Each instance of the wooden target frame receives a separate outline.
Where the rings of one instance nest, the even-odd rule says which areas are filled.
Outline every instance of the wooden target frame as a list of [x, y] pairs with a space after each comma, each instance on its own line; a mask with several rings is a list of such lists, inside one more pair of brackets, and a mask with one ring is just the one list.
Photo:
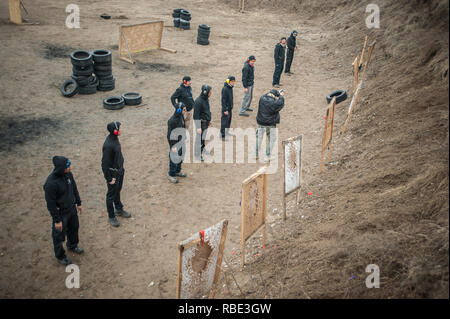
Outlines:
[[267, 182], [266, 167], [264, 166], [255, 173], [242, 182], [241, 207], [241, 267], [243, 267], [245, 263], [245, 243], [252, 235], [262, 227], [263, 231], [262, 245], [264, 246], [266, 241], [266, 222], [267, 188]]
[[154, 21], [150, 22], [132, 25], [125, 25], [119, 26], [119, 58], [130, 63], [134, 64], [135, 62], [132, 56], [134, 54], [156, 49], [167, 51], [173, 53], [177, 51], [161, 47], [162, 36], [164, 25], [164, 21]]
[[[199, 299], [206, 295], [211, 299], [214, 298], [220, 273], [224, 248], [228, 226], [228, 220], [223, 220], [217, 224], [195, 234], [178, 245], [178, 275], [176, 291], [176, 299], [183, 299], [194, 298]], [[205, 254], [208, 254], [205, 262]]]
[[[288, 139], [282, 142], [283, 147], [282, 158], [282, 164], [283, 186], [282, 194], [283, 212], [283, 219], [286, 220], [286, 197], [293, 192], [297, 191], [296, 202], [298, 206], [300, 199], [300, 193], [302, 177], [302, 165], [303, 149], [302, 151], [303, 143], [303, 135], [299, 135]], [[298, 181], [298, 185], [296, 187], [286, 191], [286, 173], [287, 175], [286, 166], [286, 160], [294, 161], [297, 171], [296, 174], [298, 174], [296, 177]], [[295, 156], [295, 162], [292, 154], [291, 156], [290, 154], [289, 159], [286, 158], [286, 151], [287, 147], [293, 147], [294, 143], [296, 143], [299, 142], [299, 148]]]
[[333, 130], [334, 124], [334, 118], [336, 103], [336, 97], [333, 97], [331, 104], [327, 109], [325, 119], [324, 129], [322, 141], [322, 147], [320, 165], [320, 173], [323, 173], [324, 159], [327, 148], [328, 150], [328, 162], [331, 161], [332, 147]]

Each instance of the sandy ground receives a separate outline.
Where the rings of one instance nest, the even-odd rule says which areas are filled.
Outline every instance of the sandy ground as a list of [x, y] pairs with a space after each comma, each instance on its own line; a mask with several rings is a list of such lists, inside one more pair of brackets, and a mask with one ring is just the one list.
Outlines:
[[[0, 201], [3, 222], [0, 227], [0, 296], [4, 298], [174, 298], [177, 274], [177, 244], [191, 235], [224, 219], [230, 220], [224, 256], [247, 294], [258, 291], [248, 285], [253, 275], [248, 268], [243, 272], [237, 271], [240, 251], [240, 187], [243, 180], [259, 169], [259, 164], [184, 164], [188, 177], [175, 186], [167, 181], [168, 147], [166, 139], [167, 121], [173, 111], [169, 98], [185, 74], [192, 76], [194, 96], [198, 96], [202, 83], [213, 86], [212, 102], [213, 126], [220, 127], [220, 91], [226, 76], [234, 74], [237, 78], [233, 127], [256, 127], [256, 111], [247, 119], [236, 115], [242, 97], [241, 68], [248, 55], [256, 55], [256, 84], [252, 106], [256, 109], [259, 96], [271, 88], [273, 69], [273, 49], [281, 35], [287, 36], [292, 29], [302, 29], [290, 77], [282, 76], [281, 82], [286, 93], [286, 107], [281, 113], [279, 141], [303, 133], [303, 201], [311, 188], [316, 195], [324, 110], [326, 109], [325, 95], [334, 90], [351, 88], [351, 62], [363, 43], [363, 36], [358, 36], [358, 45], [344, 53], [342, 48], [331, 49], [327, 46], [333, 34], [333, 25], [322, 25], [323, 21], [302, 19], [298, 13], [279, 14], [269, 10], [252, 10], [242, 15], [225, 3], [213, 1], [156, 1], [79, 1], [81, 12], [81, 30], [65, 29], [64, 4], [43, 0], [37, 5], [25, 3], [31, 20], [41, 22], [34, 26], [15, 26], [7, 23], [7, 3], [0, 4], [0, 36], [2, 47], [0, 54], [0, 87], [2, 138], [8, 141], [1, 149], [0, 172], [2, 179]], [[50, 232], [51, 220], [46, 209], [42, 185], [52, 169], [51, 157], [62, 154], [72, 160], [74, 173], [85, 209], [80, 219], [80, 245], [86, 252], [81, 256], [68, 255], [81, 270], [81, 289], [65, 288], [66, 271], [54, 259]], [[59, 92], [59, 86], [72, 73], [69, 57], [54, 58], [55, 46], [70, 53], [72, 49], [110, 49], [113, 53], [113, 73], [116, 78], [116, 90], [66, 99]], [[112, 120], [121, 121], [124, 131], [121, 141], [126, 171], [122, 200], [133, 216], [117, 229], [112, 229], [108, 223], [104, 200], [106, 187], [100, 167], [101, 149], [106, 133], [106, 124]], [[176, 54], [154, 51], [136, 55], [137, 65], [132, 65], [117, 59], [118, 25], [144, 22], [152, 20], [165, 20], [162, 46], [178, 50]], [[268, 221], [268, 250], [291, 231], [282, 234], [277, 226], [281, 218], [281, 170], [269, 176]], [[102, 98], [128, 91], [139, 91], [144, 97], [143, 106], [107, 112], [102, 106]], [[184, 7], [192, 12], [191, 31], [175, 30], [170, 13], [176, 7]], [[196, 30], [199, 23], [211, 24], [210, 46], [196, 45]], [[230, 298], [239, 296], [235, 287], [221, 282], [219, 296]], [[337, 106], [336, 123], [343, 124], [347, 102]], [[249, 242], [249, 263], [259, 239], [258, 235]], [[106, 12], [112, 15], [112, 20], [102, 20], [99, 15]], [[295, 214], [294, 207], [288, 206], [289, 217]], [[283, 297], [305, 297], [288, 293]], [[446, 229], [448, 236], [448, 215]]]

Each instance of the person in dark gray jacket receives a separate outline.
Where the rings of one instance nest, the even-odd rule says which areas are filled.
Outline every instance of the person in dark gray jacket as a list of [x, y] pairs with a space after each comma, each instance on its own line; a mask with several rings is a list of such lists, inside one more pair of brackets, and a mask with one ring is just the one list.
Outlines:
[[212, 93], [212, 88], [208, 85], [203, 85], [201, 94], [195, 101], [193, 118], [197, 132], [195, 141], [194, 150], [194, 154], [197, 159], [200, 158], [202, 162], [204, 160], [203, 155], [207, 153], [204, 149], [205, 147], [205, 139], [207, 130], [211, 125], [211, 115], [209, 99]]
[[247, 60], [244, 64], [242, 71], [242, 81], [244, 89], [244, 95], [240, 109], [239, 115], [247, 117], [250, 115], [245, 111], [254, 111], [250, 106], [252, 101], [254, 84], [254, 66], [256, 59], [252, 54]]
[[233, 104], [233, 88], [235, 84], [235, 76], [229, 76], [224, 84], [222, 91], [221, 101], [222, 107], [221, 114], [222, 112], [221, 121], [221, 128], [220, 130], [222, 139], [224, 139], [226, 135], [231, 135], [228, 131], [231, 125], [232, 114]]
[[275, 70], [274, 71], [272, 86], [277, 87], [281, 86], [280, 85], [280, 80], [284, 65], [285, 60], [285, 56], [286, 38], [282, 37], [279, 43], [275, 46], [274, 53]]
[[286, 60], [285, 73], [288, 75], [294, 74], [290, 71], [291, 66], [294, 56], [294, 52], [296, 51], [297, 47], [296, 43], [297, 31], [295, 30], [293, 31], [292, 31], [290, 36], [287, 40], [287, 49]]

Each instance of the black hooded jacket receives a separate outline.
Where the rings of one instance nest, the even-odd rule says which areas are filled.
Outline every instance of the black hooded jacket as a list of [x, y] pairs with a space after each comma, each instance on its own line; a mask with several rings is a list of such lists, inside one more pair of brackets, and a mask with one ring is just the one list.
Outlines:
[[[186, 139], [185, 122], [184, 117], [181, 113], [177, 113], [176, 110], [172, 117], [168, 120], [168, 124], [167, 139], [171, 149], [175, 144], [176, 144], [181, 141]], [[172, 131], [178, 128], [182, 128], [184, 130], [180, 130], [181, 135], [177, 135], [177, 139], [172, 140], [170, 139]], [[178, 132], [174, 132], [175, 135]]]
[[44, 189], [47, 206], [54, 223], [59, 223], [62, 219], [62, 215], [69, 212], [74, 205], [81, 206], [81, 200], [78, 192], [76, 183], [71, 172], [65, 174], [64, 172], [68, 159], [62, 156], [53, 156], [53, 163], [55, 167], [52, 173], [48, 177], [43, 187]]
[[268, 93], [260, 97], [259, 106], [257, 116], [257, 122], [259, 125], [270, 126], [274, 126], [280, 122], [280, 116], [279, 112], [284, 106], [284, 97], [280, 96], [277, 100], [272, 94]]
[[[113, 178], [111, 170], [108, 168], [113, 168], [121, 170], [123, 169], [124, 160], [121, 149], [121, 145], [119, 141], [118, 136], [114, 135], [115, 126], [113, 121], [107, 125], [107, 128], [110, 133], [106, 138], [102, 149], [103, 153], [101, 165], [104, 176], [107, 182], [111, 182], [112, 178]], [[120, 127], [120, 123], [116, 122], [118, 127]]]
[[279, 43], [275, 46], [274, 55], [275, 64], [283, 64], [285, 59], [285, 47], [280, 44], [282, 43]]
[[191, 111], [193, 109], [194, 105], [194, 100], [192, 94], [192, 90], [191, 86], [187, 87], [182, 83], [176, 90], [171, 97], [171, 101], [175, 109], [177, 108], [177, 104], [180, 102], [184, 103], [186, 107], [187, 111]]
[[242, 81], [244, 88], [246, 88], [254, 85], [254, 67], [250, 66], [249, 62], [247, 60], [244, 64], [242, 71]]
[[295, 49], [296, 45], [296, 37], [295, 37], [291, 34], [287, 40], [287, 48], [291, 51], [293, 51]]
[[209, 87], [205, 94], [202, 92], [199, 97], [195, 100], [194, 112], [193, 116], [194, 120], [198, 121], [199, 120], [209, 125], [209, 123], [211, 120], [211, 114], [209, 100], [208, 95], [211, 88]]
[[225, 81], [222, 91], [221, 95], [222, 113], [227, 111], [231, 111], [233, 108], [233, 86], [232, 86], [226, 82]]

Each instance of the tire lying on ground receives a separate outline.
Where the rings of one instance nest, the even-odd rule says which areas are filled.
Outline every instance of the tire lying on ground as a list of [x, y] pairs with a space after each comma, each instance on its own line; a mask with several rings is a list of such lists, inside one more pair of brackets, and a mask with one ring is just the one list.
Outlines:
[[[79, 86], [77, 82], [73, 79], [67, 79], [62, 85], [60, 89], [61, 92], [64, 97], [71, 97], [78, 93], [79, 91]], [[68, 90], [69, 85], [70, 86], [72, 86], [72, 88]]]
[[122, 96], [124, 100], [126, 105], [137, 105], [141, 104], [142, 100], [142, 95], [138, 93], [133, 92], [130, 92], [122, 94]]
[[121, 96], [110, 96], [112, 97], [108, 97], [103, 100], [103, 104], [104, 108], [111, 110], [118, 110], [123, 108], [125, 104], [124, 98]]
[[93, 59], [92, 54], [87, 51], [82, 50], [78, 50], [71, 53], [71, 61], [74, 67], [75, 66], [81, 68], [85, 68], [92, 65], [93, 61]]
[[347, 96], [346, 91], [342, 90], [336, 90], [331, 93], [326, 97], [327, 101], [327, 103], [330, 103], [334, 96], [335, 98], [336, 96], [336, 104], [337, 104], [347, 99]]

